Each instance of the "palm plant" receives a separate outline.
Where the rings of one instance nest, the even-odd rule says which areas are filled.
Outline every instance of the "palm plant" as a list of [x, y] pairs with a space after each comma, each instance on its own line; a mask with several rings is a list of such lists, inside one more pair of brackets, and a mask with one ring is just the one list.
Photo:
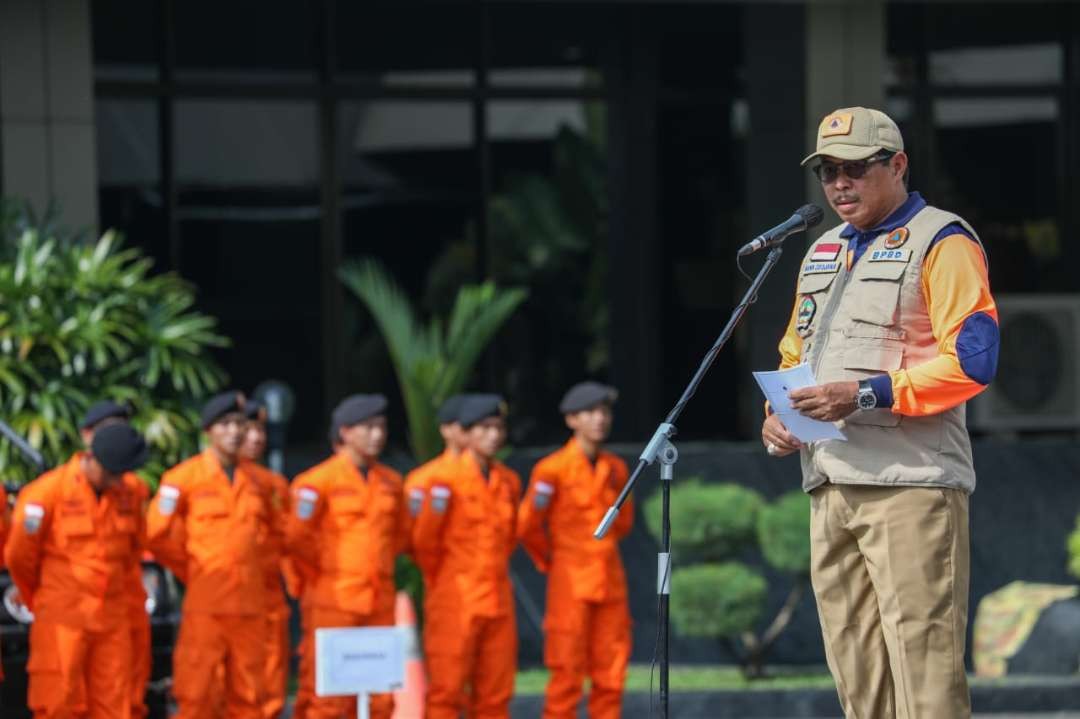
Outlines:
[[[153, 452], [142, 474], [152, 485], [165, 467], [196, 451], [199, 426], [194, 402], [225, 384], [225, 374], [207, 354], [208, 348], [225, 346], [228, 340], [216, 332], [216, 320], [194, 310], [194, 289], [173, 274], [151, 275], [151, 260], [134, 249], [122, 249], [119, 235], [110, 230], [94, 242], [82, 242], [5, 204], [0, 215], [3, 250], [0, 254], [0, 416], [42, 453], [50, 466], [60, 463], [81, 446], [77, 423], [90, 404], [105, 397], [129, 403], [134, 411], [133, 424], [145, 434]], [[32, 478], [33, 469], [17, 459], [9, 443], [0, 443], [0, 461], [5, 481], [19, 483]]]
[[499, 289], [491, 282], [460, 287], [448, 319], [435, 317], [425, 323], [419, 319], [410, 301], [398, 284], [378, 262], [365, 258], [341, 269], [340, 278], [370, 311], [386, 343], [402, 393], [408, 419], [410, 445], [416, 460], [422, 462], [436, 455], [442, 448], [435, 415], [438, 408], [445, 399], [465, 388], [478, 359], [499, 329], [527, 297], [528, 292], [520, 288]]

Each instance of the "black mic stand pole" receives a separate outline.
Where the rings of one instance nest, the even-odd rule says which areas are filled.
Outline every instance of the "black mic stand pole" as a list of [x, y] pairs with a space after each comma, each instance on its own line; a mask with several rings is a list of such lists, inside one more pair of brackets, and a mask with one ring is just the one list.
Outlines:
[[675, 406], [656, 430], [640, 457], [637, 465], [618, 497], [594, 532], [594, 537], [599, 540], [605, 536], [646, 465], [650, 465], [659, 457], [661, 462], [662, 524], [661, 551], [658, 555], [658, 573], [657, 586], [659, 615], [660, 719], [668, 719], [669, 689], [669, 610], [671, 565], [670, 556], [670, 520], [669, 511], [670, 487], [678, 457], [677, 449], [671, 440], [678, 433], [675, 424], [688, 402], [694, 395], [704, 377], [752, 303], [756, 301], [758, 292], [766, 277], [780, 259], [782, 248], [777, 245], [770, 250], [766, 260], [718, 338], [706, 355]]

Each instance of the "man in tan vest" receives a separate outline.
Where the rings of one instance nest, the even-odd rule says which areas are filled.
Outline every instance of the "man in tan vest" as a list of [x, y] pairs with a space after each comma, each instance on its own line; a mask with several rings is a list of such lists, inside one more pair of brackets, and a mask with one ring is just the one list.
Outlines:
[[769, 455], [783, 456], [800, 451], [804, 490], [811, 494], [811, 575], [829, 664], [847, 718], [957, 719], [971, 715], [964, 664], [969, 572], [968, 498], [976, 483], [966, 426], [964, 403], [985, 388], [995, 375], [999, 340], [996, 308], [989, 289], [986, 255], [973, 228], [960, 217], [928, 205], [917, 192], [907, 192], [908, 160], [897, 124], [880, 111], [856, 107], [833, 111], [819, 125], [816, 151], [804, 160], [819, 178], [830, 205], [844, 222], [813, 243], [800, 267], [794, 311], [780, 345], [781, 368], [808, 362], [820, 385], [791, 392], [792, 406], [805, 416], [836, 423], [847, 438], [801, 444], [772, 413], [763, 421], [762, 438]]

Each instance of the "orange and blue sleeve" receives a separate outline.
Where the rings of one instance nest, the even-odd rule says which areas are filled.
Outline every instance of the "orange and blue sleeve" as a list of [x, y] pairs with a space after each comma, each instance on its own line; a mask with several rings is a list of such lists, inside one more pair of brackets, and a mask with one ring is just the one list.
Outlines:
[[[799, 302], [800, 298], [796, 290], [794, 303], [788, 324], [778, 346], [781, 358], [778, 369], [783, 370], [795, 366], [801, 362], [803, 342], [796, 329]], [[765, 412], [768, 416], [772, 411], [767, 400], [765, 406]]]
[[933, 333], [938, 343], [938, 355], [927, 362], [869, 379], [881, 406], [892, 408], [893, 413], [910, 416], [924, 416], [937, 414], [959, 405], [981, 392], [992, 380], [996, 373], [1000, 339], [997, 309], [990, 292], [987, 263], [982, 247], [957, 225], [950, 225], [938, 235], [924, 259], [922, 283]]

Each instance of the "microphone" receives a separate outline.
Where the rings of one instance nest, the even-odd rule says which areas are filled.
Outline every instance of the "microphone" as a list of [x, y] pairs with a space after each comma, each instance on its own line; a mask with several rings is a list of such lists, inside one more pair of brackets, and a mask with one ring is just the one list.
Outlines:
[[745, 256], [766, 248], [781, 244], [787, 236], [795, 233], [802, 232], [819, 224], [823, 218], [824, 212], [819, 206], [812, 204], [807, 204], [797, 210], [789, 219], [764, 233], [741, 247], [738, 252], [738, 256]]

